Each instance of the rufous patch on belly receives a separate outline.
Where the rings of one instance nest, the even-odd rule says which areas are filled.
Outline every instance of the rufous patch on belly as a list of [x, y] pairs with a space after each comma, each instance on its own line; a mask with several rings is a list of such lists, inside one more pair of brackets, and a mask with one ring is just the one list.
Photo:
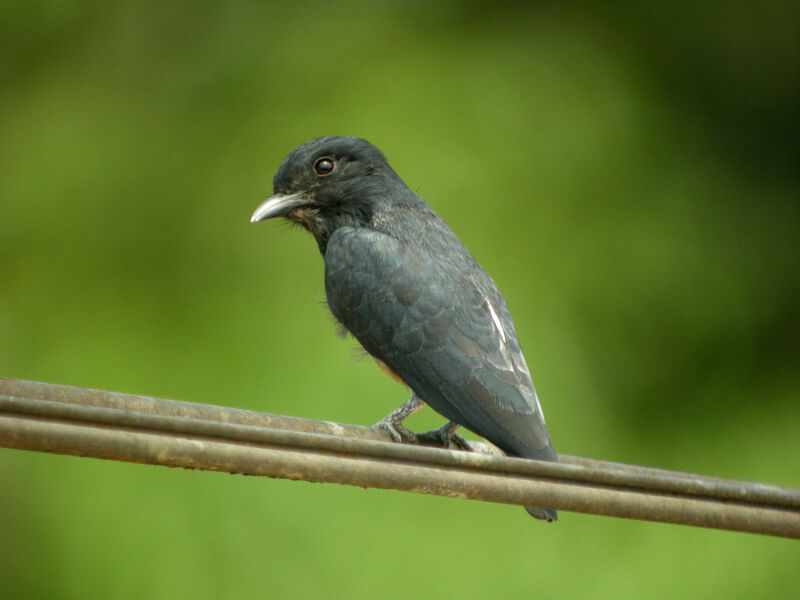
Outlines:
[[377, 358], [373, 357], [374, 360], [379, 367], [388, 375], [394, 380], [399, 383], [408, 388], [408, 386], [403, 379], [388, 367], [384, 362]]

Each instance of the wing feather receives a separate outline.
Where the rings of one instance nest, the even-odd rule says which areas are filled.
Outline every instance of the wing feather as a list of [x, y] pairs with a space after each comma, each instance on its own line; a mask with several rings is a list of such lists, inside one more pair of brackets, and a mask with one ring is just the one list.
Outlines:
[[369, 353], [385, 363], [437, 412], [486, 438], [509, 453], [553, 460], [554, 455], [534, 387], [518, 343], [505, 301], [495, 285], [454, 237], [455, 251], [432, 255], [421, 245], [412, 245], [380, 232], [366, 229], [340, 228], [330, 237], [325, 254], [325, 278], [327, 299], [332, 312]]

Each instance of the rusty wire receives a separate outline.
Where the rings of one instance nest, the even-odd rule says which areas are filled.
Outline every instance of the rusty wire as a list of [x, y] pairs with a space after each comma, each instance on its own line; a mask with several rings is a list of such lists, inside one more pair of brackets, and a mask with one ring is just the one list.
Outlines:
[[0, 378], [0, 446], [142, 463], [392, 489], [513, 504], [546, 506], [563, 510], [747, 532], [800, 539], [800, 490], [561, 455], [558, 464], [493, 455], [485, 444], [472, 444], [477, 453], [392, 443], [385, 434], [368, 428], [201, 404]]

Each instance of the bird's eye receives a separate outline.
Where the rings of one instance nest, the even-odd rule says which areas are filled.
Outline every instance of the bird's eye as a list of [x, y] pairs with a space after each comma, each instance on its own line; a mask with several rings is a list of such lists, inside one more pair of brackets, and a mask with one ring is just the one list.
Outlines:
[[317, 174], [322, 176], [330, 174], [334, 169], [334, 163], [332, 159], [327, 157], [324, 157], [317, 160], [314, 165], [314, 169]]

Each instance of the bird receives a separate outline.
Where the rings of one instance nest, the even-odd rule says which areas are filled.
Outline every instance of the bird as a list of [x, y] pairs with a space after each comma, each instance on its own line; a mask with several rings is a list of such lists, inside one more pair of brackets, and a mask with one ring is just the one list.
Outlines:
[[[273, 194], [259, 205], [250, 219], [254, 223], [282, 216], [311, 232], [323, 257], [326, 300], [332, 314], [384, 371], [411, 390], [411, 398], [374, 426], [388, 432], [395, 441], [415, 443], [420, 438], [401, 425], [407, 417], [426, 404], [449, 422], [431, 434], [445, 445], [461, 443], [455, 431], [460, 425], [480, 436], [511, 456], [558, 462], [539, 401], [506, 302], [500, 290], [447, 225], [394, 171], [381, 151], [363, 138], [327, 135], [300, 144], [284, 158], [273, 179]], [[525, 507], [532, 516], [550, 523], [558, 519], [556, 509]]]

